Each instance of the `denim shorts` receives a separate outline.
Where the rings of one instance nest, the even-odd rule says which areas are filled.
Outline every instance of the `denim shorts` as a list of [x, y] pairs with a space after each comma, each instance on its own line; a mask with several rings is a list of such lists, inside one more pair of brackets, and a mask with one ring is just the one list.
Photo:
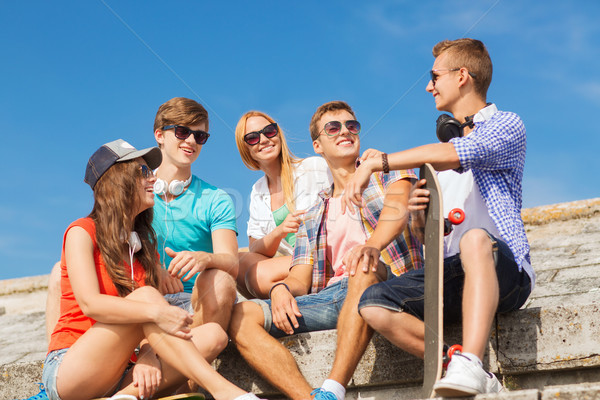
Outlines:
[[57, 392], [56, 381], [58, 369], [68, 348], [56, 350], [50, 352], [46, 357], [43, 368], [42, 381], [47, 395], [50, 400], [61, 400]]
[[170, 305], [173, 305], [181, 308], [189, 313], [193, 315], [194, 314], [194, 310], [191, 303], [191, 293], [186, 292], [182, 291], [177, 293], [171, 294], [166, 294], [164, 297]]
[[[63, 359], [69, 348], [65, 348], [57, 350], [51, 351], [46, 357], [43, 368], [42, 381], [49, 400], [61, 400], [61, 399], [57, 391], [57, 375], [59, 367], [62, 363]], [[120, 379], [112, 392], [107, 395], [112, 396], [120, 389], [125, 377], [134, 364], [130, 362], [124, 371]]]
[[[299, 327], [294, 329], [294, 333], [300, 333], [332, 329], [336, 329], [338, 317], [346, 297], [348, 284], [348, 278], [343, 278], [341, 281], [337, 282], [314, 294], [299, 296], [295, 298], [300, 312], [302, 316], [297, 318]], [[271, 301], [269, 300], [252, 299], [252, 301], [260, 305], [263, 311], [265, 321], [264, 326], [265, 330], [272, 336], [277, 338], [289, 335], [276, 327], [272, 322]]]
[[[399, 312], [407, 312], [422, 320], [424, 319], [424, 289], [425, 273], [424, 269], [409, 271], [388, 281], [379, 283], [370, 287], [363, 293], [358, 306], [359, 312], [363, 307], [376, 306]], [[496, 252], [495, 262], [500, 292], [497, 314], [518, 309], [525, 303], [531, 291], [531, 283], [528, 274], [523, 270], [519, 271], [512, 252], [505, 242], [489, 234]], [[444, 321], [448, 323], [462, 321], [462, 300], [464, 281], [464, 272], [459, 254], [444, 259], [444, 289], [443, 293], [444, 315]]]

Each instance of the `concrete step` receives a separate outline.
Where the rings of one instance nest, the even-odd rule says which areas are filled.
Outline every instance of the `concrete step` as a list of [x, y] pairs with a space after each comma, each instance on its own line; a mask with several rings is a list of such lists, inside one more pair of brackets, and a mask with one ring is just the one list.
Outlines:
[[[499, 397], [534, 398], [600, 398], [597, 386], [600, 382], [600, 328], [594, 320], [600, 301], [600, 198], [524, 210], [523, 214], [532, 251], [532, 264], [538, 275], [537, 285], [524, 309], [498, 317], [485, 361], [486, 368], [497, 374], [511, 392]], [[48, 275], [0, 281], [0, 307], [6, 310], [0, 317], [0, 399], [26, 398], [39, 392], [36, 383], [41, 381], [42, 361], [46, 352], [43, 309]], [[347, 399], [419, 398], [424, 363], [388, 344], [385, 339], [375, 336], [353, 378], [348, 393]], [[329, 373], [335, 349], [335, 330], [305, 334], [283, 339], [312, 385], [319, 386]], [[230, 346], [215, 363], [221, 373], [242, 387], [274, 398], [274, 390], [252, 371]], [[446, 342], [461, 343], [459, 327], [448, 327]], [[553, 393], [551, 385], [561, 385]]]
[[[525, 309], [498, 316], [484, 361], [485, 368], [501, 377], [508, 389], [541, 389], [552, 382], [558, 374], [564, 383], [583, 382], [600, 382], [600, 356], [597, 351], [600, 347], [600, 325], [596, 320], [600, 305], [592, 303], [584, 305]], [[423, 362], [393, 346], [382, 337], [375, 335], [349, 384], [350, 391], [360, 391], [375, 387], [379, 390], [385, 387], [410, 388], [406, 398], [410, 398], [422, 382]], [[336, 331], [304, 333], [281, 340], [294, 356], [301, 371], [313, 387], [319, 387], [330, 371], [336, 349]], [[219, 358], [217, 368], [220, 373], [243, 388], [265, 396], [275, 395], [276, 391], [248, 366], [233, 347], [229, 346]], [[446, 329], [445, 342], [451, 344], [461, 342], [460, 326], [451, 326]]]

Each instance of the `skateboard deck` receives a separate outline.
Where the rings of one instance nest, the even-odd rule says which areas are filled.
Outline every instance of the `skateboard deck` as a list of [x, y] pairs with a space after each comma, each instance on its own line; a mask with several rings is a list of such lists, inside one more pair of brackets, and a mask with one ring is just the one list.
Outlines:
[[[183, 394], [179, 394], [165, 397], [156, 398], [156, 400], [205, 400], [205, 396], [200, 393], [187, 393]], [[119, 399], [122, 397], [123, 400], [130, 398], [129, 395], [116, 395], [114, 399]], [[99, 398], [93, 400], [107, 400], [111, 398]], [[136, 398], [133, 395], [131, 398]]]
[[426, 179], [425, 188], [430, 191], [428, 207], [425, 212], [426, 216], [424, 238], [425, 275], [424, 304], [425, 346], [424, 363], [423, 398], [433, 397], [433, 386], [442, 376], [443, 350], [443, 246], [444, 224], [442, 194], [436, 172], [431, 165], [427, 163], [420, 167], [420, 179]]

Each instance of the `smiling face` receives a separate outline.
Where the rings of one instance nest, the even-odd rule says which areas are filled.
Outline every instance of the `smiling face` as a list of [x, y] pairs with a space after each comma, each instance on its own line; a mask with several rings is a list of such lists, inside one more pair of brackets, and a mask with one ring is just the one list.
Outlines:
[[432, 69], [435, 71], [436, 79], [435, 85], [430, 79], [426, 88], [427, 92], [431, 93], [434, 97], [437, 110], [452, 112], [453, 106], [460, 94], [458, 82], [458, 78], [460, 78], [459, 71], [449, 71], [455, 68], [455, 66], [449, 64], [448, 55], [447, 53], [441, 53], [435, 60]]
[[[261, 134], [259, 143], [252, 146], [244, 142], [244, 144], [250, 153], [250, 156], [258, 163], [260, 167], [276, 161], [278, 160], [281, 152], [281, 142], [279, 134], [271, 138], [267, 138], [264, 134]], [[260, 131], [268, 125], [272, 123], [262, 116], [252, 116], [247, 119], [245, 127], [244, 134]]]
[[[163, 157], [163, 161], [161, 165], [173, 165], [179, 168], [191, 168], [191, 164], [197, 159], [203, 146], [197, 144], [193, 134], [190, 134], [184, 141], [175, 137], [174, 129], [162, 130], [158, 128], [155, 132], [155, 138], [161, 149]], [[196, 125], [186, 126], [192, 130], [198, 130], [207, 131], [207, 123], [203, 122]]]
[[[137, 201], [138, 209], [138, 214], [154, 206], [154, 193], [153, 188], [156, 178], [152, 172], [147, 165], [143, 158], [139, 158], [135, 160], [139, 165], [139, 169], [137, 171], [137, 183], [138, 203]], [[142, 166], [145, 166], [149, 172], [147, 176], [144, 176]]]
[[[360, 142], [359, 135], [351, 134], [348, 130], [344, 123], [349, 120], [355, 120], [354, 116], [346, 110], [329, 111], [324, 114], [317, 123], [317, 127], [319, 131], [319, 137], [313, 141], [313, 146], [316, 153], [322, 155], [332, 166], [336, 166], [340, 163], [344, 164], [349, 163], [353, 164], [358, 157], [360, 152]], [[341, 131], [339, 135], [332, 137], [327, 136], [324, 130], [325, 125], [332, 121], [338, 121], [342, 123]]]

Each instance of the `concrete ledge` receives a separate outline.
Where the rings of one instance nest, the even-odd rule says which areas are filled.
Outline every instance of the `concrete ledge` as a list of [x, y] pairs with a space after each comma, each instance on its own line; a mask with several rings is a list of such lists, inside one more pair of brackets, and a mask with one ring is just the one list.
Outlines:
[[577, 305], [546, 308], [531, 308], [499, 316], [497, 330], [497, 340], [499, 372], [505, 375], [517, 374], [535, 371], [600, 367], [600, 325], [597, 320], [600, 309], [600, 304]]
[[[519, 384], [514, 384], [514, 388], [540, 388], [536, 381], [523, 376], [546, 371], [566, 372], [590, 369], [594, 371], [600, 370], [600, 356], [596, 351], [600, 346], [600, 324], [595, 323], [600, 304], [589, 304], [580, 306], [525, 309], [498, 316], [489, 344], [487, 357], [484, 361], [486, 369], [505, 377], [508, 388], [517, 376]], [[422, 382], [423, 362], [393, 346], [382, 337], [375, 334], [349, 385], [350, 390], [363, 391], [367, 388], [382, 387], [418, 387]], [[336, 330], [295, 335], [281, 340], [294, 356], [301, 371], [312, 386], [318, 387], [327, 376], [332, 365], [336, 346]], [[219, 372], [243, 388], [265, 397], [278, 393], [247, 365], [233, 346], [229, 346], [216, 363]], [[461, 343], [460, 326], [451, 326], [446, 329], [446, 343]], [[588, 382], [596, 380], [591, 376], [583, 380]]]
[[600, 198], [591, 199], [543, 206], [536, 207], [522, 210], [522, 217], [525, 224], [536, 225], [544, 224], [555, 221], [561, 221], [579, 218], [583, 218], [592, 216], [596, 214], [600, 214]]
[[26, 398], [39, 393], [39, 388], [36, 382], [41, 382], [43, 363], [42, 361], [31, 361], [33, 362], [10, 364], [0, 366], [0, 399], [5, 400], [19, 398]]
[[26, 292], [32, 292], [38, 290], [47, 289], [48, 286], [49, 274], [45, 275], [41, 275], [14, 279], [0, 280], [0, 295], [6, 295], [15, 293]]

